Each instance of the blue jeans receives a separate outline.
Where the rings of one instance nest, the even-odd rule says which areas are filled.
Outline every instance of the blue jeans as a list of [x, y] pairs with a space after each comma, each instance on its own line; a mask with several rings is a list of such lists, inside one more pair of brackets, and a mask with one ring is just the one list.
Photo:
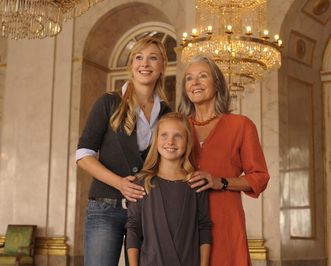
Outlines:
[[[118, 266], [119, 259], [124, 238], [126, 232], [125, 227], [127, 219], [127, 210], [120, 207], [114, 207], [106, 203], [92, 200], [89, 200], [87, 208], [87, 212], [85, 221], [84, 244], [84, 266]], [[125, 251], [126, 266], [128, 264], [127, 255]]]

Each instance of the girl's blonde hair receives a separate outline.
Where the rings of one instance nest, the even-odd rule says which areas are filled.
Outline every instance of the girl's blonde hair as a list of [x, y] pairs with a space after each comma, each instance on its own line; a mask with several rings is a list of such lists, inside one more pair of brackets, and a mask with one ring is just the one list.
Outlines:
[[[131, 135], [135, 127], [136, 123], [136, 111], [138, 107], [138, 103], [135, 94], [132, 79], [129, 80], [127, 89], [120, 102], [119, 106], [110, 119], [110, 125], [112, 129], [116, 132], [119, 128], [122, 122], [127, 135]], [[163, 70], [156, 82], [154, 89], [153, 91], [157, 93], [161, 100], [167, 103], [167, 99], [165, 95], [164, 88], [164, 76], [166, 68], [168, 61], [165, 47], [160, 40], [153, 37], [146, 37], [136, 42], [131, 51], [128, 62], [128, 68], [131, 73], [133, 69], [131, 69], [134, 56], [142, 50], [153, 44], [157, 46], [160, 51], [162, 58]]]
[[161, 117], [158, 123], [155, 131], [153, 135], [152, 142], [150, 149], [145, 161], [143, 168], [137, 175], [138, 178], [144, 178], [144, 186], [147, 193], [149, 193], [154, 186], [152, 182], [153, 177], [157, 175], [159, 168], [161, 158], [157, 148], [158, 143], [157, 142], [159, 130], [161, 124], [170, 120], [177, 121], [181, 123], [185, 130], [187, 143], [186, 145], [186, 149], [182, 157], [181, 157], [179, 166], [183, 169], [184, 173], [186, 176], [182, 181], [187, 181], [194, 170], [191, 160], [193, 141], [190, 128], [190, 124], [185, 116], [177, 112], [170, 112]]

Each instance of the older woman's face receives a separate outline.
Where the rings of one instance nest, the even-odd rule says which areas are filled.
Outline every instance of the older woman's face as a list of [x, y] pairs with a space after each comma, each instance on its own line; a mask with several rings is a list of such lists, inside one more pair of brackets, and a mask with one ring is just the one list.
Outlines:
[[185, 76], [185, 89], [188, 97], [193, 104], [209, 104], [215, 101], [216, 91], [214, 87], [214, 82], [212, 74], [208, 64], [204, 62], [198, 62], [190, 65], [187, 69]]

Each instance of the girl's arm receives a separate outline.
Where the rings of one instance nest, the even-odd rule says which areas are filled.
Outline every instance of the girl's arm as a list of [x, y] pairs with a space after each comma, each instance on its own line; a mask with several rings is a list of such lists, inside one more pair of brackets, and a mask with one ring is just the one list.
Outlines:
[[[200, 266], [208, 266], [209, 264], [210, 248], [210, 244], [203, 244], [201, 245], [200, 246]], [[129, 265], [131, 266], [131, 264]]]
[[143, 237], [142, 232], [142, 223], [141, 219], [142, 213], [141, 215], [142, 209], [141, 211], [142, 205], [142, 200], [138, 200], [137, 202], [129, 202], [128, 207], [128, 219], [126, 225], [127, 234], [126, 235], [126, 247], [128, 255], [129, 263], [130, 266], [138, 266], [139, 264], [139, 255]]
[[200, 266], [208, 266], [209, 264], [210, 248], [212, 240], [211, 237], [211, 233], [212, 223], [209, 216], [209, 200], [208, 191], [204, 191], [200, 193], [195, 194], [197, 195], [198, 209], [198, 225], [199, 229], [200, 251]]
[[135, 248], [129, 248], [127, 251], [128, 255], [129, 263], [130, 266], [138, 266], [139, 258], [139, 249]]

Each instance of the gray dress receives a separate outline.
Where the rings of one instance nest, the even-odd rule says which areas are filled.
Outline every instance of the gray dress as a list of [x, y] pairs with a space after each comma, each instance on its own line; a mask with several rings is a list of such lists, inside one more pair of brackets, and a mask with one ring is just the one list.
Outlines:
[[[194, 190], [190, 188], [186, 182], [178, 181], [169, 181], [155, 176], [152, 181], [155, 186], [147, 196], [135, 203], [129, 203], [128, 215], [126, 248], [136, 248], [140, 249], [140, 266], [200, 266], [200, 244], [211, 244], [211, 223], [208, 213], [208, 192], [204, 192], [198, 193]], [[142, 185], [144, 180], [137, 182]]]

